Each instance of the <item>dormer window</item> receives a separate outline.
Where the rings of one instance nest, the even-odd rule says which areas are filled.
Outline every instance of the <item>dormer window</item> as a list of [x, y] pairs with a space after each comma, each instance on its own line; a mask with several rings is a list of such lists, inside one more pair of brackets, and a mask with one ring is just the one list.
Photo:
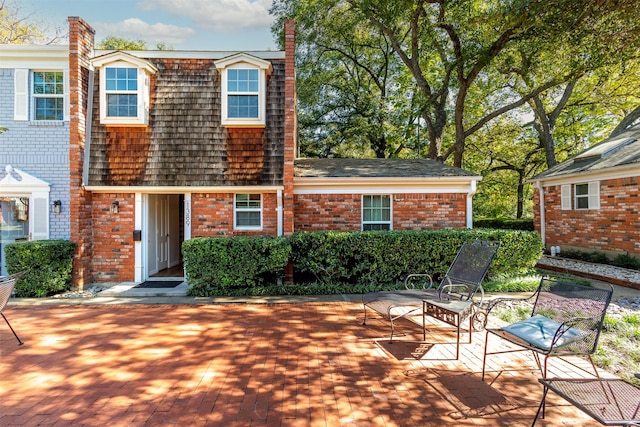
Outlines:
[[105, 89], [107, 109], [106, 117], [110, 118], [125, 117], [138, 117], [138, 72], [137, 68], [130, 67], [105, 67]]
[[227, 72], [227, 89], [228, 111], [228, 118], [233, 119], [243, 118], [244, 119], [259, 119], [259, 100], [260, 96], [259, 85], [259, 69], [229, 69]]
[[238, 54], [215, 62], [216, 66], [221, 74], [221, 96], [222, 100], [221, 117], [222, 125], [226, 127], [264, 127], [266, 112], [266, 79], [272, 68], [271, 63], [246, 54]]
[[120, 126], [134, 126], [147, 125], [149, 116], [150, 82], [150, 76], [156, 72], [156, 68], [147, 61], [123, 52], [115, 52], [97, 58], [92, 61], [95, 67], [99, 69], [100, 81], [100, 122], [107, 125]]

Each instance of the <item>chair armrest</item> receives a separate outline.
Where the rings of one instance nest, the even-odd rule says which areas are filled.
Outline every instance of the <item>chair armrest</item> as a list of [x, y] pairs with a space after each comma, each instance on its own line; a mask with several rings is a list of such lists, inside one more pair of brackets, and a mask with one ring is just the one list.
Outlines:
[[[409, 274], [404, 280], [404, 285], [406, 289], [416, 289], [416, 282], [420, 282], [418, 283], [421, 284], [421, 289], [424, 290], [429, 289], [433, 287], [433, 282], [432, 277], [428, 274]], [[421, 280], [417, 279], [421, 278]]]
[[551, 349], [555, 348], [557, 343], [562, 339], [566, 333], [570, 331], [574, 336], [567, 338], [569, 339], [561, 341], [561, 346], [565, 346], [589, 334], [590, 329], [586, 330], [574, 327], [580, 323], [580, 322], [592, 320], [590, 317], [573, 317], [575, 318], [568, 319], [561, 323], [556, 331], [554, 336], [551, 342]]
[[496, 307], [501, 304], [507, 304], [511, 303], [514, 304], [518, 304], [530, 302], [532, 305], [535, 300], [537, 293], [533, 293], [535, 294], [529, 296], [525, 298], [517, 298], [507, 297], [497, 298], [489, 300], [483, 308], [487, 316], [489, 315], [491, 311]]

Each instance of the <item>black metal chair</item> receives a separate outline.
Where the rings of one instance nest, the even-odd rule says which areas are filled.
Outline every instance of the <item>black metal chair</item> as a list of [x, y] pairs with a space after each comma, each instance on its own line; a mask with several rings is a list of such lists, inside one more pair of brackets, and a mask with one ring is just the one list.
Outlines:
[[366, 325], [367, 315], [367, 309], [371, 309], [390, 321], [391, 327], [390, 343], [392, 341], [395, 330], [394, 321], [407, 316], [423, 308], [423, 301], [429, 299], [471, 301], [475, 294], [480, 290], [482, 303], [485, 294], [481, 284], [500, 246], [499, 242], [473, 241], [463, 243], [453, 262], [437, 287], [435, 287], [431, 275], [423, 273], [409, 274], [404, 281], [405, 289], [401, 290], [372, 292], [363, 294], [362, 298], [364, 311], [364, 325]]
[[[482, 379], [484, 381], [487, 356], [528, 350], [532, 352], [543, 377], [547, 378], [547, 362], [549, 357], [583, 356], [588, 358], [597, 378], [598, 372], [591, 356], [596, 350], [606, 311], [611, 299], [613, 291], [611, 285], [606, 289], [586, 286], [569, 282], [543, 278], [534, 294], [528, 300], [534, 300], [530, 318], [499, 328], [487, 328], [483, 362]], [[514, 349], [493, 352], [489, 352], [489, 339], [491, 335], [501, 338], [518, 347]], [[487, 310], [487, 314], [500, 303], [515, 299], [498, 299], [490, 304]], [[544, 363], [540, 362], [540, 356], [544, 357]]]
[[6, 317], [4, 311], [7, 305], [8, 301], [12, 294], [14, 288], [17, 281], [25, 272], [21, 272], [12, 275], [0, 278], [0, 315], [2, 316], [21, 346], [23, 343], [18, 336]]

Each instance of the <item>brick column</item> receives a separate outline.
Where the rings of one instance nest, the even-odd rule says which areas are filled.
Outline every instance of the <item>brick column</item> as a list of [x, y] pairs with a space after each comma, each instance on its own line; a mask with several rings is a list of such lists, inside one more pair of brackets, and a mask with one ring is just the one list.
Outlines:
[[286, 19], [285, 24], [285, 118], [284, 163], [283, 219], [283, 234], [286, 236], [294, 232], [294, 208], [293, 193], [294, 163], [297, 147], [297, 128], [296, 95], [295, 54], [295, 27], [293, 21]]
[[92, 206], [91, 193], [84, 190], [83, 183], [83, 176], [87, 118], [91, 112], [87, 111], [87, 104], [89, 92], [90, 65], [89, 61], [93, 54], [95, 30], [79, 17], [69, 17], [69, 77], [70, 99], [70, 143], [69, 147], [70, 165], [70, 239], [77, 244], [73, 262], [72, 286], [82, 289], [92, 281], [91, 262], [92, 232], [91, 212]]
[[[295, 26], [293, 20], [286, 20], [284, 24], [285, 36], [285, 113], [284, 168], [283, 213], [283, 232], [284, 236], [290, 236], [294, 231], [294, 201], [293, 192], [294, 170], [294, 162], [297, 152], [297, 127], [295, 57]], [[285, 283], [293, 283], [293, 265], [290, 263], [285, 269]]]

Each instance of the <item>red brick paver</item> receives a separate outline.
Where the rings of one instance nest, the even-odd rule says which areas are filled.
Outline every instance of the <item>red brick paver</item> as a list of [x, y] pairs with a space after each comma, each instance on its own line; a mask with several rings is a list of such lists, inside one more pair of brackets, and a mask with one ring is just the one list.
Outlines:
[[[530, 426], [542, 393], [533, 359], [524, 352], [513, 356], [492, 356], [487, 383], [480, 380], [485, 332], [474, 334], [473, 344], [462, 344], [460, 361], [453, 360], [455, 349], [450, 326], [431, 325], [427, 343], [420, 343], [421, 331], [409, 322], [399, 324], [402, 335], [392, 344], [388, 344], [388, 324], [374, 316], [362, 327], [362, 305], [349, 302], [285, 304], [115, 305], [10, 306], [5, 313], [26, 344], [19, 346], [5, 324], [0, 321], [0, 426], [47, 426], [79, 425], [96, 426], [433, 426]], [[539, 426], [599, 425], [564, 401], [549, 394], [546, 419], [538, 421]], [[551, 375], [566, 372], [567, 367], [551, 361]]]

